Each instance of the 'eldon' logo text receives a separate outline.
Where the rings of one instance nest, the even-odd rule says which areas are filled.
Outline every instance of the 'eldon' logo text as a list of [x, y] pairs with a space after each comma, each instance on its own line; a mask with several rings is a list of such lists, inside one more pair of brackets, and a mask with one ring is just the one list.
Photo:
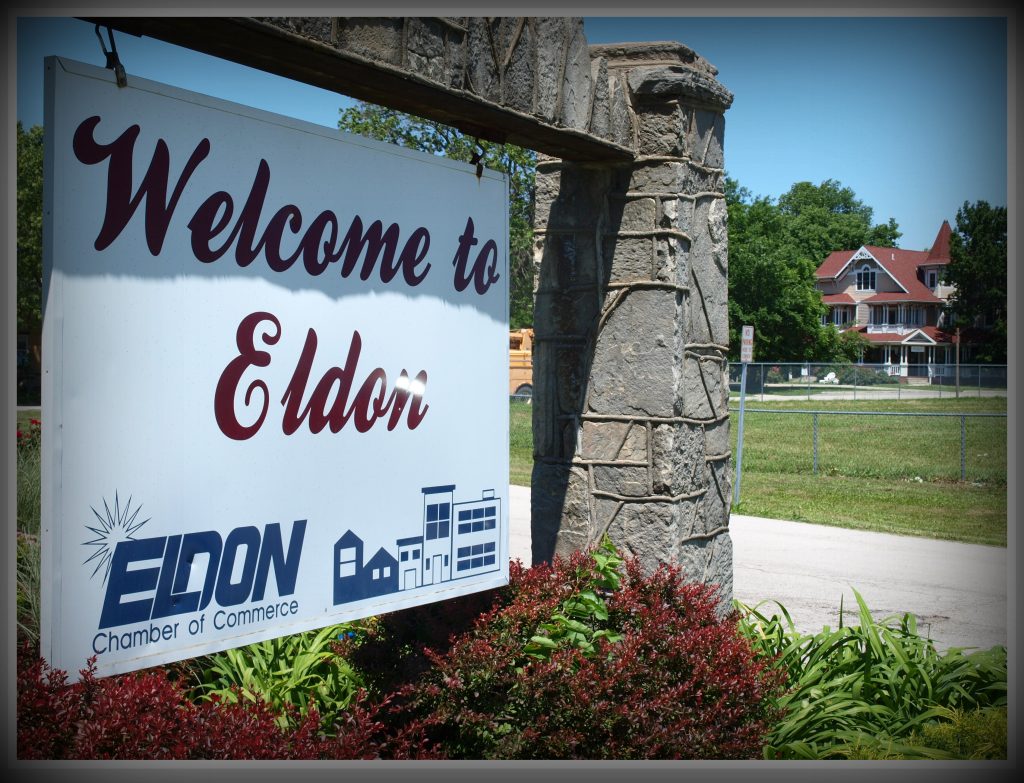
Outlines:
[[[272, 569], [275, 577], [277, 595], [283, 598], [294, 593], [307, 520], [297, 520], [292, 525], [288, 546], [284, 547], [280, 523], [266, 524], [262, 532], [255, 526], [236, 527], [223, 539], [217, 530], [120, 541], [114, 551], [99, 625], [101, 629], [143, 622], [203, 610], [214, 600], [220, 607], [232, 607], [251, 601], [263, 601]], [[201, 589], [187, 590], [198, 581], [191, 572], [204, 561], [205, 565]], [[160, 560], [154, 567], [138, 567], [141, 562]], [[280, 614], [290, 614], [285, 606]]]

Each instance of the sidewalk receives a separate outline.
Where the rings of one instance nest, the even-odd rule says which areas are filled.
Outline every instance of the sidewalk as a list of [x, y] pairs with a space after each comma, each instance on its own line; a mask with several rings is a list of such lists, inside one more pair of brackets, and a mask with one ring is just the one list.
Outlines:
[[[734, 598], [750, 606], [765, 600], [776, 600], [786, 608], [798, 629], [810, 633], [838, 625], [840, 601], [842, 597], [846, 625], [858, 623], [854, 588], [862, 595], [875, 618], [910, 612], [917, 616], [919, 633], [930, 634], [940, 651], [954, 646], [984, 648], [1008, 643], [1007, 550], [1003, 548], [957, 543], [738, 515], [730, 517], [730, 531], [734, 549]], [[525, 487], [510, 486], [510, 556], [530, 565], [530, 489]]]

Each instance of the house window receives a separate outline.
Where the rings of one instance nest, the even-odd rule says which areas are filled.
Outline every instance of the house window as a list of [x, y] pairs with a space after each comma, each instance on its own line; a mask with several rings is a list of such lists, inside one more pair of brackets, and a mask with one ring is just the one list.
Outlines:
[[870, 312], [871, 317], [870, 320], [872, 325], [881, 326], [887, 326], [897, 324], [898, 310], [897, 306], [880, 305], [878, 306], [872, 306]]
[[927, 276], [928, 282], [928, 287], [933, 290], [937, 287], [938, 279], [938, 275], [937, 271], [929, 271]]
[[355, 548], [343, 548], [339, 550], [338, 559], [338, 577], [341, 578], [355, 575], [357, 570], [356, 565], [357, 554]]
[[876, 286], [876, 271], [866, 264], [857, 272], [856, 279], [856, 286], [857, 290], [875, 290]]

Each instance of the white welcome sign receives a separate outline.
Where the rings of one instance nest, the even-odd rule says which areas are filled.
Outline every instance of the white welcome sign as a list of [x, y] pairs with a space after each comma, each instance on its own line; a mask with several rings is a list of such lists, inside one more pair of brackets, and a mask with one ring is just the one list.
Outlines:
[[51, 664], [74, 675], [95, 653], [99, 674], [118, 673], [502, 585], [508, 582], [507, 181], [503, 175], [365, 139], [131, 77], [126, 88], [117, 88], [112, 72], [58, 58], [46, 60], [46, 109], [42, 653]]

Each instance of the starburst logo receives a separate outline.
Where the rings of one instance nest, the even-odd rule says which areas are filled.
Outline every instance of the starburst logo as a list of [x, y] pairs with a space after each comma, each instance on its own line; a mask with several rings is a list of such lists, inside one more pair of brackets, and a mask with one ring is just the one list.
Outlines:
[[95, 560], [96, 562], [91, 578], [103, 570], [103, 584], [106, 584], [114, 551], [119, 542], [134, 540], [134, 534], [151, 519], [135, 522], [141, 510], [141, 504], [132, 509], [132, 497], [130, 496], [124, 508], [121, 508], [118, 494], [115, 490], [115, 500], [113, 510], [107, 500], [103, 499], [105, 516], [90, 507], [99, 524], [99, 528], [87, 524], [86, 528], [94, 533], [96, 537], [82, 545], [96, 547], [95, 551], [84, 561], [83, 566]]

